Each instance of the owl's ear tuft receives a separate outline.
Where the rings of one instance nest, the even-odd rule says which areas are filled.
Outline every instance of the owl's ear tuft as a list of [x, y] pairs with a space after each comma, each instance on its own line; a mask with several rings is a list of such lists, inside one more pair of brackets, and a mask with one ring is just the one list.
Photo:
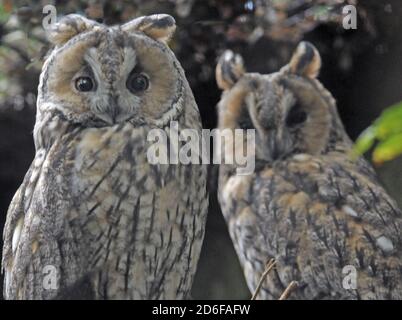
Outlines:
[[223, 90], [227, 90], [233, 87], [235, 84], [245, 73], [244, 63], [242, 57], [238, 54], [233, 53], [231, 50], [226, 50], [219, 59], [216, 69], [216, 80], [219, 88]]
[[321, 66], [321, 58], [319, 53], [315, 46], [308, 42], [302, 41], [297, 47], [293, 55], [289, 64], [290, 72], [303, 76], [310, 78], [315, 78], [318, 76]]
[[144, 33], [148, 36], [153, 39], [161, 42], [166, 43], [170, 40], [174, 33], [176, 28], [176, 24], [175, 20], [172, 16], [165, 14], [157, 14], [153, 15], [140, 17], [126, 23], [122, 26], [122, 30], [129, 32], [135, 32], [140, 31]]
[[83, 32], [85, 32], [95, 28], [101, 24], [77, 14], [70, 14], [65, 16], [55, 23], [53, 23], [47, 31], [47, 36], [50, 42], [56, 45], [62, 45], [75, 36]]

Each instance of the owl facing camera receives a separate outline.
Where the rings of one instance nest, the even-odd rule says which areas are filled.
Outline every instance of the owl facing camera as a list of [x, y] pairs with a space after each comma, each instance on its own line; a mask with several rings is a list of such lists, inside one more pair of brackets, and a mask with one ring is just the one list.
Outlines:
[[[179, 124], [179, 130], [186, 128], [201, 131], [199, 112], [181, 66], [166, 44], [175, 29], [175, 20], [169, 15], [142, 16], [121, 26], [108, 27], [78, 15], [68, 15], [52, 26], [48, 36], [54, 47], [44, 63], [40, 79], [34, 135], [36, 154], [29, 171], [11, 203], [5, 228], [3, 263], [5, 274], [4, 294], [7, 299], [182, 299], [188, 297], [199, 256], [203, 238], [208, 200], [206, 190], [206, 167], [201, 165], [151, 165], [147, 160], [147, 133], [154, 128], [164, 129], [173, 120]], [[43, 269], [52, 266], [55, 283], [51, 291], [43, 286]]]

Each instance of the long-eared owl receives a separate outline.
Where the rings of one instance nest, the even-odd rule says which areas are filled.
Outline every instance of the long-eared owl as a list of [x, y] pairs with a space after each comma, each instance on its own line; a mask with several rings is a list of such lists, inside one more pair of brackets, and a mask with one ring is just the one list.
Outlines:
[[[219, 200], [250, 290], [254, 292], [261, 280], [262, 284], [261, 290], [256, 292], [259, 299], [277, 299], [292, 281], [297, 282], [297, 288], [291, 292], [290, 299], [402, 299], [402, 249], [401, 232], [402, 226], [401, 211], [379, 183], [371, 166], [362, 157], [355, 160], [350, 155], [352, 143], [345, 131], [337, 112], [335, 100], [317, 79], [321, 64], [321, 58], [316, 48], [308, 42], [300, 42], [289, 63], [278, 72], [270, 74], [246, 73], [240, 56], [228, 51], [221, 56], [216, 71], [218, 85], [224, 90], [219, 106], [219, 128], [224, 129], [254, 129], [257, 135], [254, 142], [255, 171], [249, 175], [237, 175], [233, 165], [220, 166], [219, 191]], [[276, 259], [276, 264], [265, 280], [261, 279], [268, 259]], [[223, 152], [232, 152], [229, 147]]]
[[39, 84], [36, 121], [34, 129], [35, 157], [9, 208], [4, 233], [4, 248], [2, 265], [5, 273], [4, 296], [9, 299], [180, 299], [188, 297], [199, 256], [204, 234], [207, 207], [206, 168], [198, 164], [186, 164], [150, 163], [146, 152], [151, 144], [148, 135], [152, 129], [163, 130], [169, 139], [171, 121], [175, 121], [178, 133], [186, 127], [201, 132], [201, 123], [198, 109], [183, 70], [175, 56], [166, 43], [175, 31], [175, 21], [170, 15], [156, 15], [141, 17], [119, 26], [109, 27], [74, 14], [66, 16], [51, 26], [48, 35], [54, 47], [44, 62]]

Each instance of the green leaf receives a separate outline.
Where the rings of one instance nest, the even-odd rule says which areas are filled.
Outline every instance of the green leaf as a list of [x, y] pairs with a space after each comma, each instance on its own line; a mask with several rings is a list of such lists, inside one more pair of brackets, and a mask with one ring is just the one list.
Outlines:
[[390, 107], [383, 112], [375, 123], [377, 134], [377, 138], [380, 140], [384, 139], [393, 134], [397, 133], [402, 132], [402, 103], [398, 104]]
[[372, 157], [375, 164], [382, 164], [383, 162], [391, 160], [402, 154], [402, 102], [401, 102], [384, 110], [377, 120], [359, 136], [352, 150], [352, 157], [354, 158], [368, 151], [374, 144], [377, 139], [380, 143], [374, 149]]
[[384, 162], [389, 161], [394, 159], [398, 156], [402, 154], [402, 133], [398, 133], [398, 134], [392, 136], [388, 138], [379, 144], [378, 145], [375, 149], [373, 153], [372, 159], [375, 164], [381, 164]]
[[374, 145], [376, 138], [376, 131], [375, 126], [370, 126], [360, 134], [360, 135], [356, 141], [352, 151], [353, 152], [353, 156], [356, 157], [366, 152]]

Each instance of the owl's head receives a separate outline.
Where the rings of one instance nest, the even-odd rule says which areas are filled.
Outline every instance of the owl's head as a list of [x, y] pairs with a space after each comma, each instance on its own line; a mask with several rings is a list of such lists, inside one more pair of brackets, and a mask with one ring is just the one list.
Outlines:
[[262, 158], [267, 161], [272, 161], [285, 158], [291, 155], [299, 153], [316, 154], [326, 152], [340, 141], [346, 141], [347, 138], [336, 110], [335, 101], [327, 90], [316, 79], [321, 66], [321, 58], [316, 48], [308, 42], [301, 42], [296, 49], [289, 63], [278, 72], [266, 75], [255, 73], [245, 73], [242, 58], [230, 51], [226, 51], [220, 58], [216, 70], [217, 85], [224, 91], [219, 106], [219, 128], [231, 128], [256, 129], [256, 147], [257, 157]]
[[40, 80], [38, 106], [39, 111], [54, 110], [70, 122], [84, 126], [108, 126], [127, 121], [140, 123], [149, 122], [156, 123], [173, 118], [180, 112], [182, 95], [185, 89], [184, 74], [176, 58], [166, 44], [175, 30], [175, 21], [170, 15], [156, 15], [141, 17], [120, 26], [108, 27], [73, 13], [52, 25], [48, 33], [48, 38], [56, 46], [44, 64]]

